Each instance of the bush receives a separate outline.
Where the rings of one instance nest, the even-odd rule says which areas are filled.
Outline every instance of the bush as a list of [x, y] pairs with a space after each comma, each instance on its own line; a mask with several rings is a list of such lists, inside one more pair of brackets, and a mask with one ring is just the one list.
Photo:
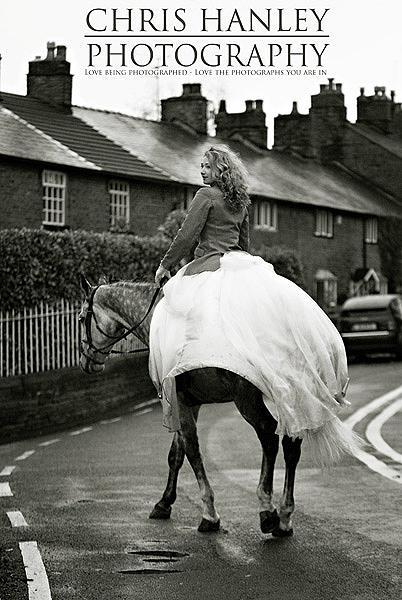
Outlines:
[[4, 310], [34, 305], [41, 301], [52, 302], [62, 297], [72, 301], [81, 298], [78, 277], [79, 272], [83, 272], [89, 280], [96, 281], [105, 272], [110, 280], [123, 280], [152, 281], [159, 262], [168, 247], [168, 241], [161, 237], [139, 237], [127, 234], [96, 233], [77, 230], [73, 231], [51, 232], [43, 230], [14, 229], [0, 231], [0, 308]]
[[158, 232], [157, 237], [165, 239], [170, 243], [176, 235], [184, 220], [186, 215], [186, 211], [182, 209], [175, 209], [168, 214], [163, 224], [158, 227]]
[[296, 252], [289, 248], [281, 246], [263, 246], [252, 252], [258, 255], [268, 262], [272, 264], [277, 274], [287, 278], [299, 286], [304, 289], [305, 285], [303, 271], [303, 266], [299, 257]]

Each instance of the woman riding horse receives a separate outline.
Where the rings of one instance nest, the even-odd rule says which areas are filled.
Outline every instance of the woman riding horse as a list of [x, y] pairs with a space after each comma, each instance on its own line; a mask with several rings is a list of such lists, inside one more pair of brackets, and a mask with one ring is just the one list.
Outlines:
[[[348, 380], [346, 358], [342, 340], [332, 322], [310, 297], [293, 283], [275, 273], [273, 267], [261, 258], [248, 253], [248, 199], [245, 169], [238, 157], [227, 147], [210, 147], [201, 161], [201, 175], [206, 186], [198, 191], [181, 228], [157, 270], [155, 280], [158, 285], [197, 243], [194, 260], [179, 270], [164, 286], [164, 297], [155, 308], [150, 327], [150, 376], [161, 393], [165, 426], [175, 433], [169, 453], [169, 476], [163, 495], [150, 514], [151, 518], [164, 519], [169, 517], [176, 498], [178, 475], [186, 454], [198, 481], [204, 514], [198, 531], [218, 531], [220, 522], [214, 503], [214, 495], [205, 471], [197, 437], [197, 417], [201, 404], [233, 401], [243, 417], [255, 429], [263, 451], [261, 473], [257, 491], [260, 507], [260, 524], [263, 532], [279, 536], [292, 535], [293, 494], [296, 468], [300, 457], [302, 438], [310, 440], [313, 457], [321, 464], [329, 464], [346, 452], [355, 453], [357, 440], [336, 415], [344, 401], [343, 397]], [[93, 287], [82, 277], [86, 299], [80, 317], [85, 337], [82, 343], [81, 366], [88, 373], [101, 371], [114, 344], [134, 331], [138, 334], [156, 298], [157, 290], [145, 315], [138, 319], [138, 283], [121, 282]], [[273, 475], [281, 434], [286, 470], [283, 492], [278, 513], [273, 502]]]
[[294, 438], [303, 437], [319, 429], [333, 418], [343, 400], [343, 392], [348, 380], [345, 350], [340, 336], [329, 318], [305, 292], [288, 280], [275, 274], [273, 267], [261, 258], [248, 254], [249, 242], [248, 196], [245, 169], [240, 159], [227, 147], [210, 147], [201, 161], [201, 176], [207, 186], [197, 191], [184, 222], [156, 272], [155, 281], [159, 283], [197, 243], [193, 261], [182, 268], [164, 287], [164, 299], [158, 304], [151, 324], [150, 345], [150, 374], [157, 388], [161, 390], [164, 409], [164, 424], [172, 431], [180, 430], [175, 377], [181, 373], [200, 367], [220, 367], [241, 375], [261, 390], [266, 404], [278, 423], [276, 433]]

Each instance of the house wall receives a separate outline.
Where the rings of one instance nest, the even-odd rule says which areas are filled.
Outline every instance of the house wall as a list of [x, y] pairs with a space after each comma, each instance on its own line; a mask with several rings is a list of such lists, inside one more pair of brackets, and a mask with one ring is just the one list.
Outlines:
[[[301, 259], [304, 267], [304, 273], [307, 290], [314, 295], [314, 280], [316, 272], [320, 269], [330, 270], [338, 279], [338, 296], [348, 294], [350, 277], [353, 272], [364, 265], [364, 246], [366, 251], [367, 266], [381, 271], [378, 244], [364, 244], [364, 215], [355, 215], [348, 213], [334, 213], [334, 234], [332, 238], [319, 237], [315, 235], [315, 207], [287, 204], [278, 204], [278, 230], [274, 232], [252, 229], [250, 236], [252, 247], [257, 250], [261, 245], [271, 246], [276, 245], [285, 246], [295, 250]], [[253, 209], [249, 222], [253, 223]]]
[[[65, 214], [65, 225], [73, 229], [83, 228], [92, 231], [107, 231], [109, 227], [109, 195], [108, 188], [110, 180], [117, 179], [130, 182], [130, 231], [142, 235], [153, 235], [175, 204], [181, 191], [175, 186], [137, 180], [88, 171], [64, 168], [56, 165], [45, 167], [67, 174]], [[26, 227], [39, 229], [42, 225], [42, 175], [44, 165], [10, 159], [0, 158], [0, 228]]]

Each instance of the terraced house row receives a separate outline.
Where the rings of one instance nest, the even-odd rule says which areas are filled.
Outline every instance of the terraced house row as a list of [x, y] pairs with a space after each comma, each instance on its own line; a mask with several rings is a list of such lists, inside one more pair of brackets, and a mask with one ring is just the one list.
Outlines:
[[215, 143], [227, 143], [240, 154], [250, 173], [252, 247], [279, 245], [290, 247], [298, 252], [304, 265], [308, 290], [325, 309], [333, 306], [341, 296], [387, 290], [387, 282], [382, 273], [378, 246], [382, 217], [402, 218], [402, 112], [393, 92], [388, 98], [383, 88], [375, 88], [374, 95], [366, 97], [362, 89], [358, 101], [358, 118], [356, 124], [348, 123], [341, 85], [329, 80], [312, 99], [309, 114], [298, 114], [296, 102], [290, 115], [279, 115], [275, 120], [274, 148], [267, 150], [267, 130], [262, 100], [248, 100], [243, 113], [228, 113], [223, 99], [215, 116], [216, 137], [207, 134], [207, 102], [198, 83], [184, 84], [181, 96], [163, 99], [161, 121], [152, 121], [114, 112], [72, 105], [72, 77], [65, 47], [48, 44], [47, 57], [29, 62], [26, 96], [1, 92], [0, 111], [0, 227], [59, 228], [77, 228], [98, 231], [126, 231], [138, 234], [152, 234], [173, 208], [187, 207], [200, 184], [199, 161], [206, 148]]

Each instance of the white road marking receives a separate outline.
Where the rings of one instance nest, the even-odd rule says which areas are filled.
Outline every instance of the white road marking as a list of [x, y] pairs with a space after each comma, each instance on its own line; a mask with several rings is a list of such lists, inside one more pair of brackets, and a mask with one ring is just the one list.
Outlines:
[[359, 409], [345, 420], [345, 424], [352, 428], [360, 421], [364, 419], [368, 415], [376, 410], [380, 408], [385, 404], [396, 398], [402, 394], [402, 386], [401, 386], [370, 402], [364, 406]]
[[14, 471], [16, 467], [14, 465], [12, 466], [8, 466], [4, 467], [2, 471], [0, 472], [0, 476], [7, 476], [11, 475], [13, 471]]
[[44, 447], [50, 446], [51, 445], [60, 441], [60, 438], [56, 438], [54, 439], [53, 439], [40, 443], [39, 446]]
[[117, 422], [121, 420], [121, 417], [115, 417], [117, 418], [108, 419], [100, 421], [101, 424], [108, 424]]
[[10, 511], [6, 513], [10, 521], [12, 527], [28, 527], [28, 523], [26, 521], [23, 515], [20, 511]]
[[[402, 394], [402, 386], [401, 386], [370, 402], [356, 411], [344, 421], [346, 425], [353, 429], [355, 425], [371, 413], [382, 407], [385, 404], [393, 400]], [[372, 470], [396, 483], [402, 484], [402, 478], [400, 473], [375, 457], [369, 453], [359, 449], [354, 452], [354, 456]]]
[[396, 451], [386, 443], [381, 434], [381, 429], [384, 423], [388, 420], [395, 414], [402, 409], [402, 398], [400, 398], [386, 408], [369, 423], [366, 430], [366, 437], [379, 452], [397, 462], [402, 463], [402, 455]]
[[151, 408], [147, 408], [139, 411], [135, 411], [134, 414], [136, 415], [140, 415], [145, 414], [151, 412], [152, 412], [153, 409]]
[[1, 482], [0, 485], [0, 497], [8, 497], [13, 496], [13, 494], [10, 487], [9, 482]]
[[46, 572], [39, 549], [38, 549], [36, 541], [19, 542], [19, 544], [25, 569], [28, 586], [28, 592], [29, 600], [51, 600], [51, 594], [48, 580]]
[[92, 427], [84, 427], [84, 428], [71, 432], [70, 431], [70, 436], [75, 436], [79, 435], [83, 433], [85, 433], [92, 430], [94, 428]]
[[30, 457], [31, 456], [35, 453], [35, 450], [30, 450], [25, 452], [14, 460], [19, 461], [25, 460], [25, 459]]

